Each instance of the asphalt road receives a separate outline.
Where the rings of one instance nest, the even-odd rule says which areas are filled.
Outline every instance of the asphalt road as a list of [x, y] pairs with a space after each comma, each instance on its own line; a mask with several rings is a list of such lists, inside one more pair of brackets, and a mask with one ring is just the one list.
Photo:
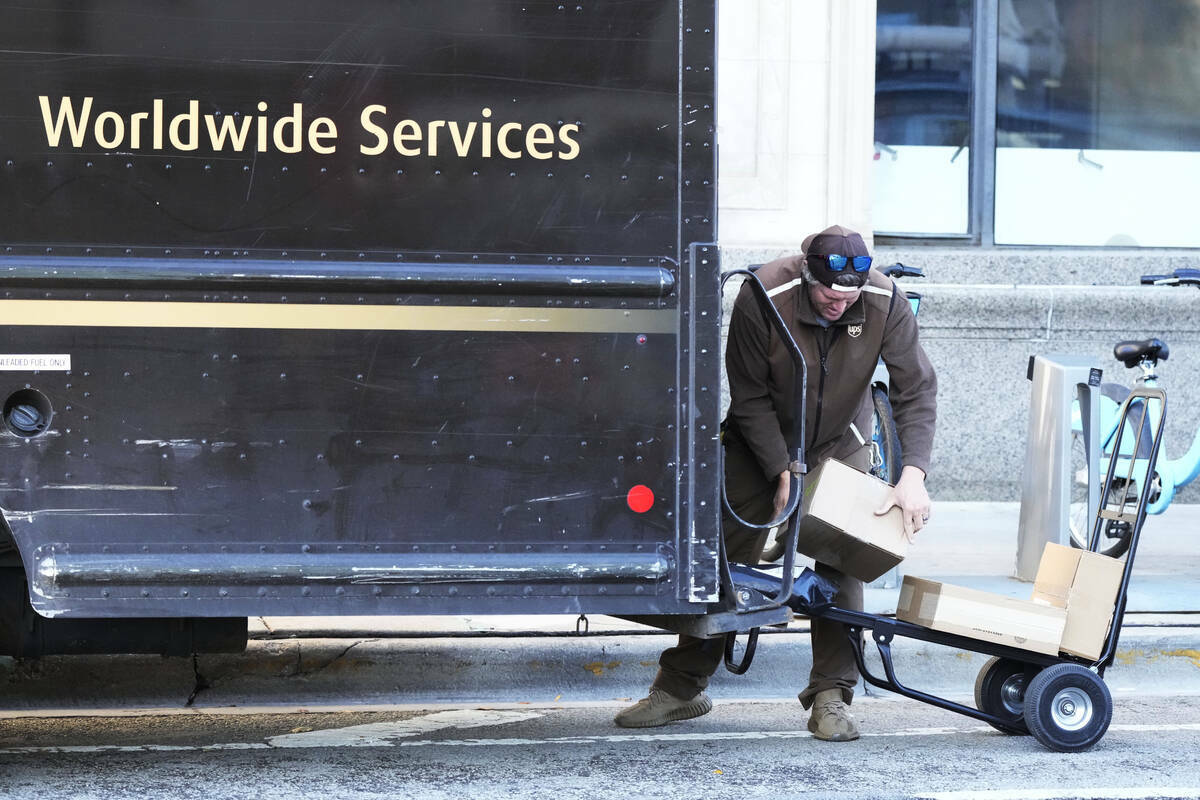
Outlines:
[[1200, 797], [1200, 775], [1194, 757], [1200, 741], [1200, 696], [1170, 696], [1118, 697], [1110, 732], [1091, 752], [1070, 755], [1048, 752], [1030, 737], [1008, 737], [967, 718], [907, 700], [864, 698], [854, 704], [865, 734], [857, 743], [832, 744], [815, 740], [805, 731], [806, 716], [794, 699], [720, 702], [707, 717], [652, 730], [624, 731], [610, 724], [618, 703], [504, 704], [489, 708], [443, 705], [376, 710], [295, 708], [269, 713], [247, 709], [165, 712], [93, 711], [84, 716], [31, 717], [9, 712], [0, 718], [0, 795], [6, 798], [278, 798], [562, 798], [699, 797], [762, 798], [1105, 798]]

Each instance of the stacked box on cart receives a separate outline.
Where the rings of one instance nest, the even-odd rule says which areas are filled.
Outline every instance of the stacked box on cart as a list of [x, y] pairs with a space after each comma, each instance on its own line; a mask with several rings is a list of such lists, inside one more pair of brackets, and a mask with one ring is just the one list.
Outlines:
[[1123, 562], [1099, 554], [1048, 543], [1043, 553], [1031, 598], [1027, 601], [910, 576], [904, 578], [896, 615], [898, 619], [945, 632], [1050, 655], [1062, 652], [1095, 660], [1101, 655], [1111, 623], [1123, 570]]
[[1125, 562], [1100, 554], [1048, 542], [1043, 553], [1034, 585], [1033, 600], [1067, 610], [1067, 620], [1059, 651], [1093, 660], [1100, 658], [1111, 625]]

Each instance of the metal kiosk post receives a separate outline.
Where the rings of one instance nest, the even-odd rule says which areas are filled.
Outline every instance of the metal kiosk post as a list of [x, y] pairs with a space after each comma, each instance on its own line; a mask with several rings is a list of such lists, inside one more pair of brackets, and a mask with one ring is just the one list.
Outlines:
[[1094, 519], [1099, 503], [1099, 402], [1102, 370], [1086, 357], [1056, 354], [1030, 356], [1028, 376], [1032, 384], [1019, 522], [1015, 578], [1033, 582], [1046, 542], [1069, 544], [1070, 505], [1074, 479], [1072, 459], [1072, 405], [1077, 402], [1080, 413], [1087, 471], [1087, 519]]

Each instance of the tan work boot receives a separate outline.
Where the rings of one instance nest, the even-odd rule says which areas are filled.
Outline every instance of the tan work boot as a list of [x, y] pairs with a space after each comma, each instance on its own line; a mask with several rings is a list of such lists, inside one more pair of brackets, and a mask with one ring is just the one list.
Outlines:
[[712, 703], [705, 693], [701, 692], [693, 698], [685, 700], [676, 697], [663, 690], [652, 688], [647, 697], [620, 712], [615, 716], [614, 721], [617, 726], [627, 728], [639, 728], [660, 726], [672, 721], [683, 720], [701, 716], [712, 710]]
[[843, 699], [842, 689], [834, 688], [817, 693], [813, 702], [811, 715], [808, 724], [808, 729], [816, 738], [829, 741], [851, 741], [860, 737], [856, 721]]

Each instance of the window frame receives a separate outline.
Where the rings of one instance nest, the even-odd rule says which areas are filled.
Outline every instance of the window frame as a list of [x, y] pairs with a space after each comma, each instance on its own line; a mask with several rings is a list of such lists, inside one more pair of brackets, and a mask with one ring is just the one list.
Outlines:
[[966, 234], [890, 233], [875, 236], [875, 241], [881, 244], [910, 244], [916, 241], [978, 245], [984, 247], [994, 247], [996, 124], [999, 23], [999, 0], [974, 0], [972, 7], [972, 88], [968, 111], [970, 130], [970, 161], [968, 185], [968, 230]]

